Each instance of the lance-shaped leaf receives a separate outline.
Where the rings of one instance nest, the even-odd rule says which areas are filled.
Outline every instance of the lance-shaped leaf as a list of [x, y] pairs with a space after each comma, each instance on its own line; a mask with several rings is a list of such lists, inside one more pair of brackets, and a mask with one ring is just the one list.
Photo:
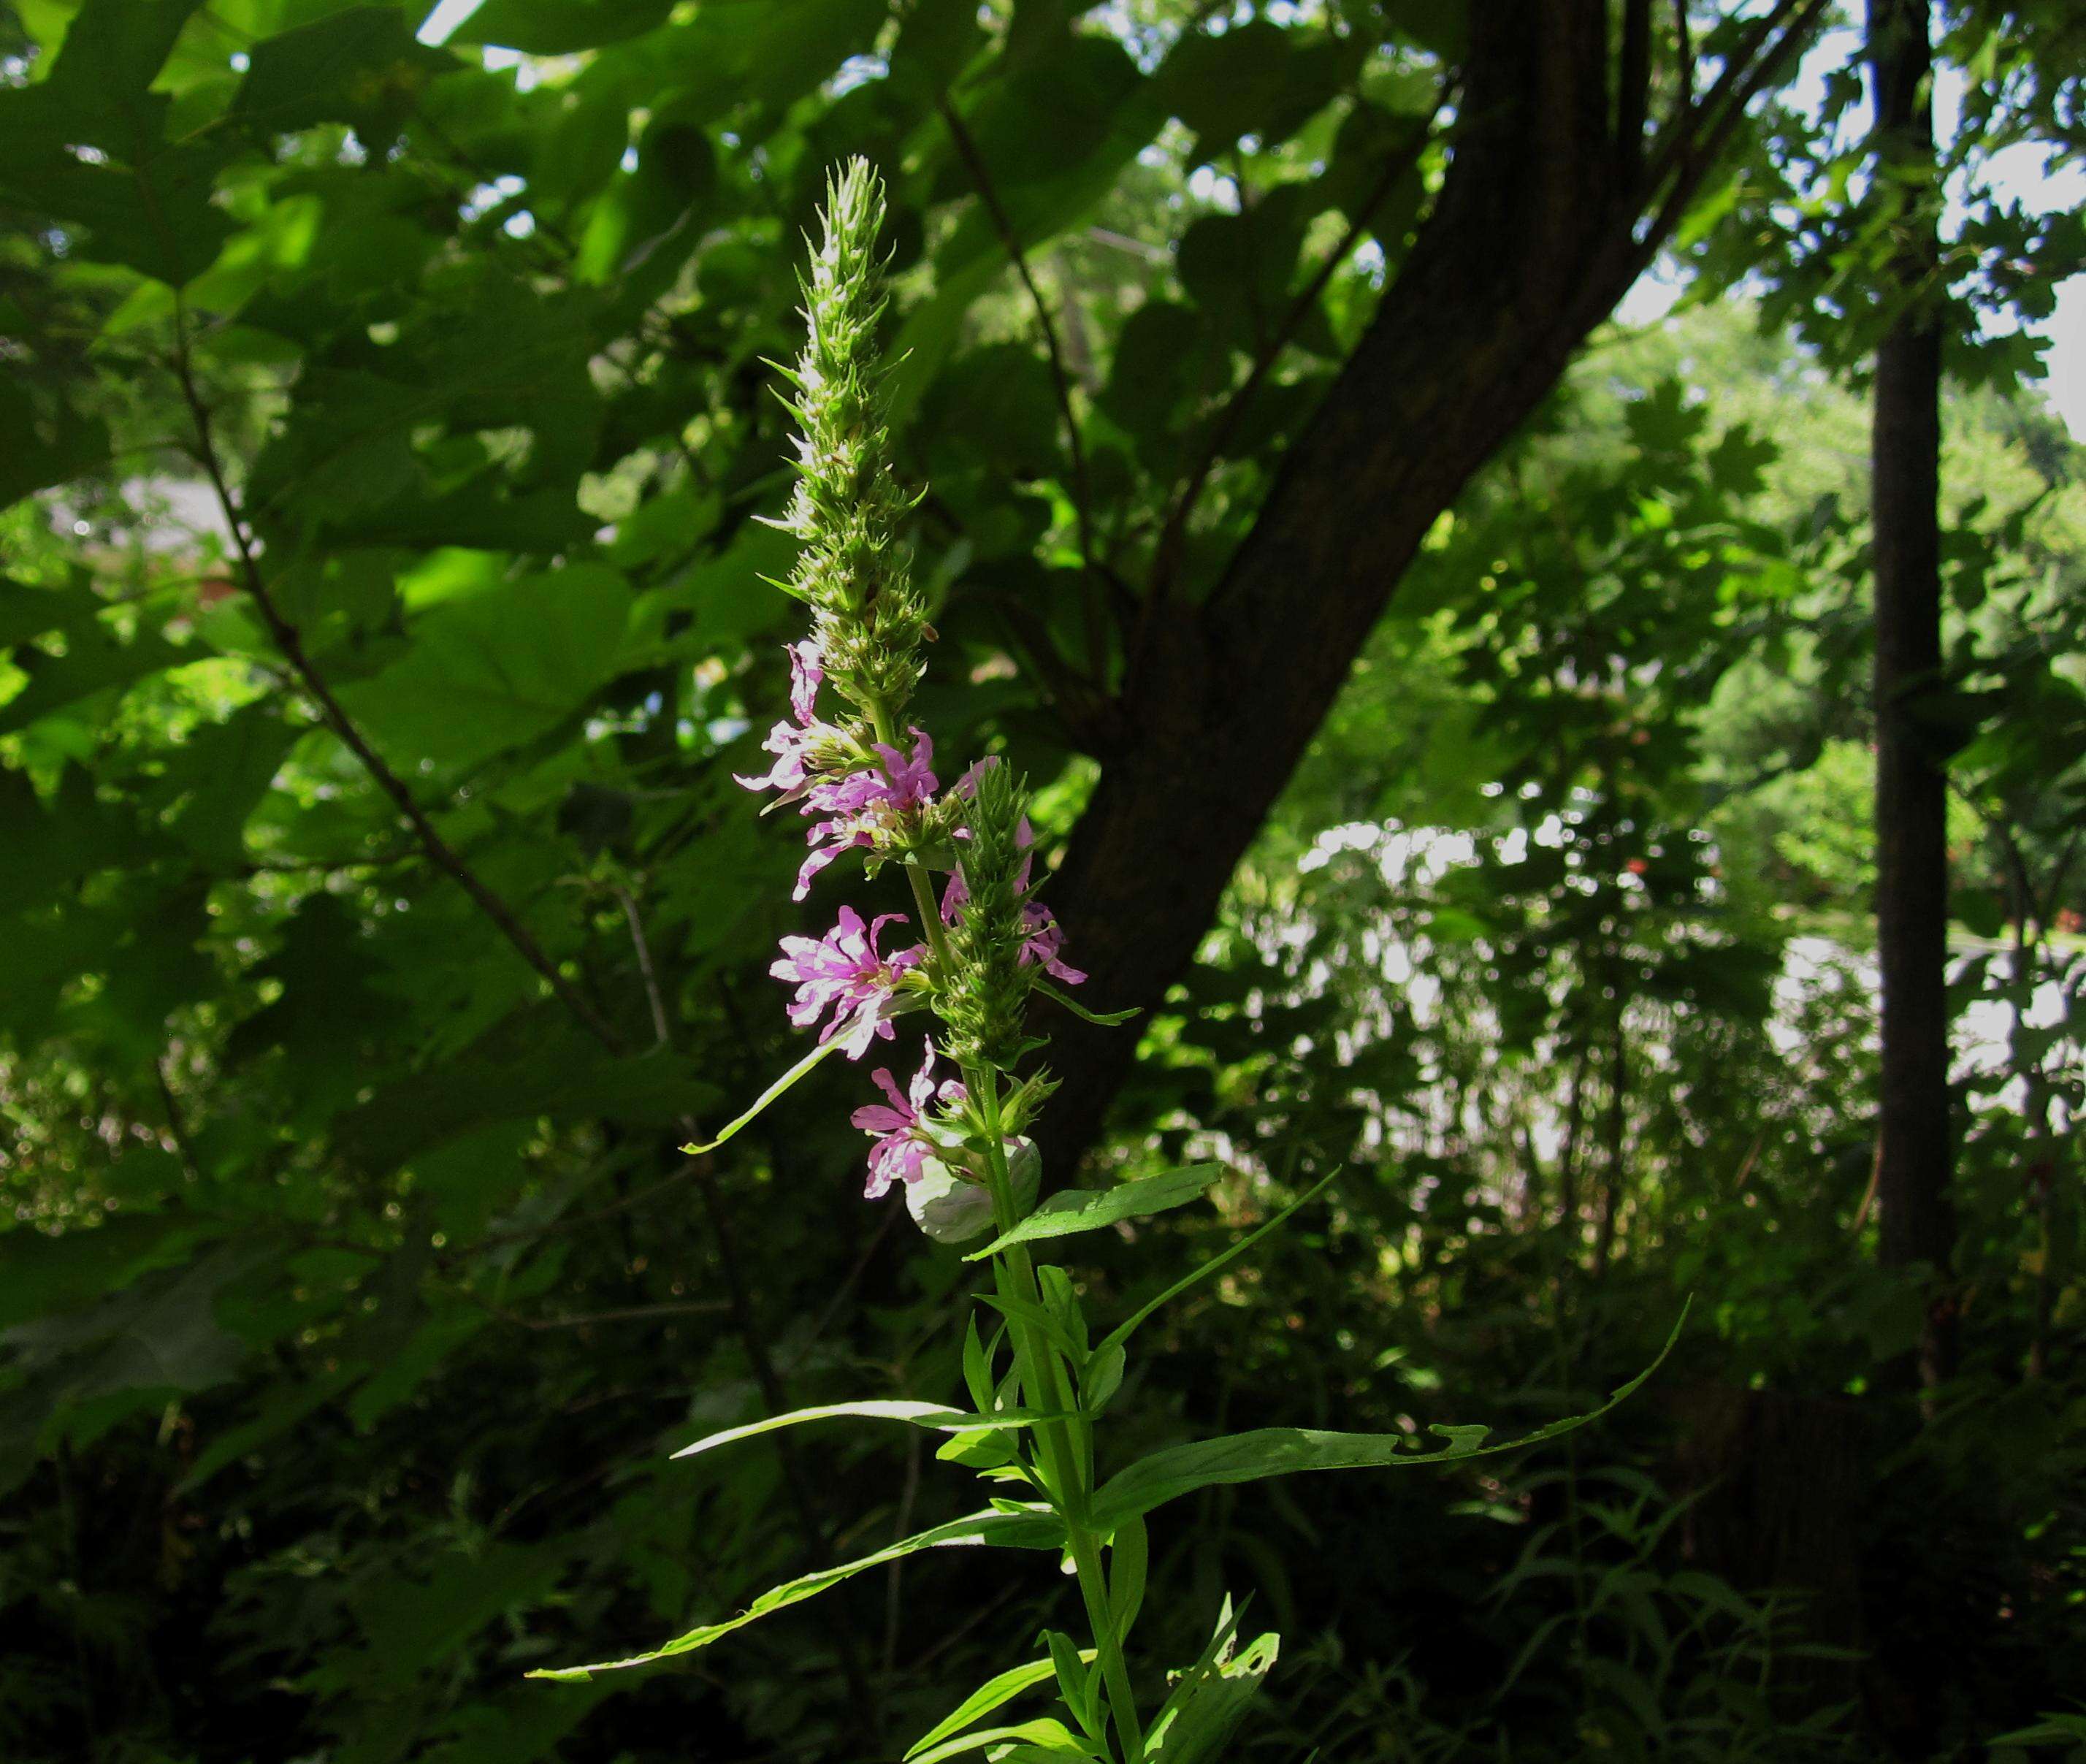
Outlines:
[[985, 1247], [964, 1258], [975, 1262], [1015, 1245], [1093, 1230], [1132, 1218], [1146, 1216], [1181, 1205], [1203, 1194], [1223, 1172], [1221, 1165], [1210, 1164], [1190, 1166], [1099, 1191], [1066, 1191], [1053, 1196], [1032, 1213]]
[[1516, 1439], [1485, 1445], [1490, 1430], [1481, 1425], [1435, 1426], [1429, 1430], [1447, 1443], [1428, 1451], [1410, 1436], [1284, 1428], [1262, 1429], [1186, 1444], [1156, 1451], [1112, 1477], [1097, 1493], [1092, 1510], [1093, 1523], [1108, 1529], [1185, 1494], [1217, 1485], [1249, 1481], [1301, 1471], [1419, 1467], [1511, 1451], [1564, 1435], [1602, 1417], [1628, 1399], [1654, 1374], [1677, 1340], [1686, 1317], [1685, 1307], [1658, 1358], [1596, 1410], [1555, 1421]]
[[1130, 1020], [1139, 1013], [1134, 1008], [1106, 1012], [1096, 1012], [1083, 1005], [1077, 999], [1047, 981], [1037, 980], [1035, 988], [1080, 1019], [1098, 1026], [1109, 1027], [1119, 1025]]
[[1082, 1743], [1059, 1721], [1049, 1716], [1017, 1725], [981, 1731], [947, 1741], [912, 1758], [912, 1764], [941, 1764], [942, 1760], [1013, 1741], [1020, 1749], [1014, 1753], [999, 1754], [1005, 1758], [1037, 1755], [1091, 1759], [1099, 1756], [1090, 1745]]
[[683, 1146], [682, 1150], [689, 1156], [698, 1156], [716, 1149], [737, 1134], [806, 1076], [826, 1058], [843, 1048], [844, 1041], [838, 1038], [819, 1044], [765, 1090], [746, 1111], [727, 1124], [711, 1141]]
[[1198, 1660], [1179, 1680], [1147, 1735], [1147, 1757], [1169, 1764], [1201, 1764], [1221, 1756], [1223, 1748], [1278, 1657], [1279, 1637], [1266, 1633], [1235, 1654], [1237, 1618], [1227, 1596], [1215, 1634]]
[[557, 1681], [587, 1680], [595, 1673], [638, 1666], [695, 1651], [777, 1611], [807, 1600], [856, 1575], [908, 1556], [930, 1549], [983, 1545], [1057, 1551], [1064, 1549], [1066, 1537], [1061, 1523], [1046, 1510], [1010, 1505], [981, 1510], [909, 1537], [864, 1557], [811, 1574], [769, 1589], [738, 1617], [696, 1628], [653, 1651], [622, 1659], [570, 1668], [537, 1670], [527, 1677]]
[[[905, 1755], [907, 1764], [913, 1764], [920, 1755], [966, 1729], [973, 1722], [998, 1709], [1024, 1691], [1052, 1679], [1055, 1663], [1047, 1659], [1005, 1671], [986, 1681], [910, 1747]], [[1091, 1649], [1081, 1652], [1082, 1661], [1091, 1661], [1095, 1656]]]
[[730, 1443], [806, 1423], [842, 1417], [898, 1421], [931, 1430], [952, 1433], [998, 1431], [1028, 1426], [1037, 1421], [1069, 1419], [1070, 1416], [1015, 1408], [989, 1413], [976, 1413], [939, 1404], [899, 1400], [870, 1400], [807, 1408], [711, 1434], [670, 1455], [676, 1459], [689, 1458]]

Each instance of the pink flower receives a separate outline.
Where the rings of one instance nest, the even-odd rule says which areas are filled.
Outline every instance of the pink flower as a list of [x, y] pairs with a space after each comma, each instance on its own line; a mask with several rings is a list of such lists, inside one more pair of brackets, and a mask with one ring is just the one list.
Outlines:
[[787, 801], [802, 793], [807, 782], [807, 754], [820, 741], [838, 737], [840, 731], [815, 718], [815, 694], [824, 676], [815, 641], [807, 639], [786, 646], [792, 675], [790, 698], [794, 720], [777, 722], [763, 744], [764, 750], [777, 756], [774, 765], [764, 777], [734, 774], [737, 782], [748, 789], [776, 789], [782, 793], [778, 801]]
[[874, 745], [880, 766], [819, 780], [807, 787], [803, 814], [827, 816], [808, 831], [811, 850], [800, 869], [793, 897], [805, 899], [812, 878], [847, 850], [872, 849], [907, 830], [905, 824], [932, 801], [939, 785], [931, 768], [932, 742], [926, 732], [916, 727], [908, 730], [912, 746], [909, 754], [881, 742]]
[[820, 940], [789, 935], [780, 940], [783, 956], [771, 965], [770, 974], [797, 986], [787, 1014], [800, 1027], [809, 1026], [829, 1011], [832, 1014], [818, 1035], [821, 1043], [841, 1037], [849, 1058], [859, 1059], [875, 1037], [893, 1038], [889, 1019], [899, 1009], [898, 978], [922, 960], [923, 951], [917, 947], [885, 957], [876, 947], [883, 926], [905, 921], [903, 914], [883, 914], [866, 926], [854, 908], [842, 906], [836, 927]]
[[1066, 934], [1049, 909], [1038, 902], [1030, 901], [1024, 907], [1024, 926], [1027, 934], [1020, 958], [1022, 964], [1040, 963], [1047, 973], [1069, 984], [1082, 983], [1088, 978], [1085, 973], [1071, 968], [1060, 958]]
[[864, 1198], [878, 1199], [896, 1181], [913, 1182], [919, 1178], [924, 1161], [939, 1150], [921, 1130], [929, 1104], [938, 1100], [945, 1106], [962, 1103], [967, 1094], [961, 1083], [951, 1080], [936, 1087], [932, 1075], [935, 1057], [931, 1038], [923, 1039], [924, 1062], [910, 1082], [908, 1093], [901, 1095], [890, 1072], [881, 1067], [872, 1073], [872, 1079], [890, 1100], [888, 1105], [868, 1104], [854, 1111], [851, 1124], [877, 1137], [869, 1155], [869, 1177]]

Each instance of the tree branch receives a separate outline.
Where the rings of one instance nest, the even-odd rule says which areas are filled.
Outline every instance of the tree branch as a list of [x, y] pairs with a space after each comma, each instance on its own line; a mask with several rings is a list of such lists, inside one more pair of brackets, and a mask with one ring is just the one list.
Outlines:
[[1688, 0], [1673, 0], [1677, 57], [1676, 69], [1679, 96], [1676, 114], [1684, 114], [1693, 108], [1695, 62], [1688, 18]]
[[1651, 49], [1651, 0], [1626, 0], [1618, 66], [1616, 134], [1618, 166], [1625, 187], [1633, 187], [1642, 167], [1645, 126], [1649, 112]]
[[1439, 107], [1420, 127], [1411, 147], [1393, 156], [1352, 218], [1342, 236], [1279, 320], [1256, 355], [1248, 374], [1221, 412], [1208, 441], [1168, 512], [1156, 549], [1145, 617], [1149, 619], [1151, 606], [1167, 598], [1176, 582], [1187, 526], [1213, 472], [1237, 432], [1252, 401], [1296, 331], [1318, 302], [1334, 274], [1352, 254], [1376, 214], [1405, 176], [1416, 166], [1432, 138], [1432, 123]]
[[1800, 40], [1803, 30], [1823, 8], [1823, 0], [1778, 0], [1773, 11], [1757, 22], [1743, 44], [1727, 59], [1718, 79], [1697, 102], [1684, 103], [1667, 126], [1653, 158], [1645, 188], [1655, 190], [1677, 169], [1693, 165], [1696, 181], [1726, 141], [1748, 104]]
[[654, 1029], [656, 1046], [663, 1049], [670, 1046], [672, 1038], [669, 1016], [657, 976], [651, 952], [635, 900], [628, 890], [618, 884], [611, 889], [623, 911], [636, 955]]
[[[244, 583], [278, 648], [326, 721], [399, 810], [431, 860], [458, 884], [574, 1016], [613, 1055], [629, 1051], [622, 1037], [564, 975], [508, 907], [445, 840], [399, 778], [373, 749], [313, 665], [294, 625], [283, 616], [269, 590], [245, 528], [245, 518], [217, 455], [209, 408], [195, 380], [188, 343], [185, 315], [177, 292], [175, 369], [181, 395], [197, 430], [198, 453], [234, 544]], [[743, 1346], [769, 1414], [785, 1412], [787, 1396], [755, 1316], [727, 1206], [706, 1159], [701, 1161], [700, 1187], [717, 1244], [728, 1297], [721, 1306], [706, 1300], [683, 1306], [636, 1307], [577, 1317], [532, 1320], [509, 1315], [507, 1320], [539, 1328], [556, 1328], [683, 1311], [728, 1311]], [[785, 1478], [807, 1540], [807, 1559], [828, 1542], [829, 1533], [800, 1461], [783, 1442]], [[628, 902], [658, 1030], [668, 1028], [663, 1004], [649, 970], [649, 951]], [[852, 1644], [843, 1647], [843, 1664], [858, 1702], [873, 1707], [868, 1684]], [[620, 1214], [658, 1191], [657, 1187], [603, 1211], [602, 1216]], [[683, 1121], [683, 1129], [694, 1136], [694, 1123]]]
[[991, 221], [1028, 293], [1044, 340], [1054, 393], [1066, 434], [1072, 478], [1072, 496], [1081, 557], [1086, 567], [1087, 622], [1099, 663], [1102, 634], [1088, 472], [1082, 435], [1072, 396], [1072, 381], [1054, 315], [1037, 283], [1018, 235], [975, 142], [951, 100], [945, 95], [938, 101], [938, 109]]
[[1590, 282], [1588, 304], [1605, 313], [1651, 264], [1727, 145], [1751, 101], [1794, 52], [1809, 24], [1824, 10], [1825, 0], [1781, 0], [1774, 12], [1761, 22], [1693, 113], [1677, 113], [1642, 189], [1648, 194], [1666, 185], [1667, 193], [1638, 235], [1618, 241], [1615, 260], [1604, 274]]

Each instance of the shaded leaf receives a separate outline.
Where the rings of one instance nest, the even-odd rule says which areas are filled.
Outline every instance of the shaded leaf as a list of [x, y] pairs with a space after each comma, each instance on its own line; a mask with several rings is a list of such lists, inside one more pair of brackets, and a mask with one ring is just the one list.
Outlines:
[[899, 1421], [934, 1431], [982, 1433], [1023, 1428], [1040, 1421], [1066, 1419], [1063, 1416], [1025, 1409], [998, 1410], [989, 1414], [973, 1413], [941, 1404], [900, 1400], [874, 1400], [802, 1408], [711, 1434], [671, 1454], [675, 1459], [689, 1458], [730, 1443], [817, 1421], [843, 1417]]
[[776, 1611], [806, 1600], [858, 1574], [930, 1549], [982, 1545], [1055, 1551], [1064, 1547], [1064, 1533], [1055, 1518], [1040, 1510], [1004, 1510], [994, 1509], [979, 1511], [915, 1535], [854, 1562], [808, 1574], [770, 1589], [735, 1618], [696, 1627], [655, 1651], [581, 1667], [532, 1671], [530, 1677], [556, 1680], [585, 1679], [595, 1672], [623, 1669], [696, 1651]]
[[1202, 1195], [1223, 1173], [1223, 1165], [1211, 1164], [1190, 1166], [1100, 1191], [1066, 1191], [1051, 1197], [1022, 1221], [983, 1248], [966, 1255], [966, 1261], [981, 1260], [1013, 1246], [1087, 1232], [1179, 1207]]
[[1403, 1468], [1432, 1465], [1515, 1451], [1569, 1434], [1607, 1413], [1628, 1399], [1652, 1376], [1678, 1339], [1686, 1316], [1685, 1308], [1660, 1353], [1644, 1371], [1616, 1391], [1606, 1404], [1586, 1413], [1552, 1422], [1517, 1439], [1486, 1446], [1489, 1429], [1481, 1425], [1437, 1425], [1428, 1430], [1447, 1442], [1433, 1450], [1403, 1434], [1373, 1434], [1273, 1427], [1194, 1442], [1155, 1452], [1113, 1476], [1096, 1492], [1092, 1511], [1096, 1523], [1109, 1527], [1202, 1488], [1312, 1470]]

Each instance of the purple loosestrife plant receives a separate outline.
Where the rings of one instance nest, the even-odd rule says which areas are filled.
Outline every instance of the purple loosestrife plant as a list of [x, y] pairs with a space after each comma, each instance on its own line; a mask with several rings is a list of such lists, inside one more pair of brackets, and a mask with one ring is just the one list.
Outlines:
[[[858, 1061], [909, 1012], [931, 1015], [920, 1067], [903, 1090], [888, 1068], [871, 1074], [883, 1099], [857, 1108], [852, 1121], [871, 1136], [865, 1194], [873, 1201], [898, 1188], [926, 1235], [986, 1264], [989, 1332], [968, 1320], [961, 1363], [968, 1405], [875, 1399], [773, 1416], [698, 1442], [683, 1457], [781, 1428], [844, 1416], [892, 1421], [951, 1434], [939, 1456], [979, 1475], [990, 1491], [982, 1507], [870, 1555], [773, 1587], [738, 1616], [701, 1625], [649, 1653], [536, 1676], [575, 1677], [688, 1653], [864, 1571], [922, 1549], [977, 1545], [1056, 1553], [1076, 1579], [1086, 1638], [1045, 1631], [1047, 1658], [1009, 1669], [969, 1696], [906, 1754], [916, 1764], [975, 1751], [994, 1759], [1077, 1758], [1113, 1764], [1195, 1764], [1217, 1758], [1277, 1653], [1272, 1634], [1241, 1647], [1228, 1600], [1203, 1656], [1165, 1683], [1133, 1670], [1128, 1643], [1145, 1593], [1147, 1511], [1199, 1489], [1298, 1471], [1434, 1464], [1513, 1448], [1583, 1424], [1579, 1416], [1509, 1444], [1486, 1444], [1484, 1427], [1435, 1428], [1440, 1443], [1421, 1450], [1407, 1437], [1275, 1428], [1177, 1445], [1100, 1476], [1096, 1430], [1122, 1383], [1128, 1344], [1147, 1317], [1226, 1265], [1326, 1187], [1325, 1182], [1095, 1342], [1072, 1276], [1050, 1256], [1067, 1238], [1190, 1202], [1222, 1173], [1203, 1165], [1094, 1191], [1066, 1190], [1037, 1205], [1040, 1163], [1028, 1131], [1054, 1089], [1024, 1020], [1037, 991], [1092, 1018], [1062, 987], [1085, 979], [1065, 958], [1065, 934], [1041, 901], [1026, 790], [1008, 766], [987, 756], [942, 791], [929, 735], [905, 717], [932, 634], [903, 534], [912, 505], [891, 465], [875, 331], [885, 304], [878, 246], [884, 200], [875, 174], [857, 160], [829, 183], [823, 234], [803, 285], [808, 340], [793, 373], [799, 477], [781, 525], [803, 545], [785, 589], [810, 608], [812, 637], [790, 646], [790, 711], [764, 741], [771, 769], [739, 782], [796, 807], [811, 824], [796, 898], [845, 856], [903, 870], [915, 912], [864, 917], [845, 904], [824, 937], [785, 936], [773, 974], [793, 987], [790, 1020], [818, 1033], [811, 1051], [706, 1147], [721, 1144], [834, 1051]], [[1014, 1719], [1006, 1706], [1054, 1686], [1058, 1711]]]

